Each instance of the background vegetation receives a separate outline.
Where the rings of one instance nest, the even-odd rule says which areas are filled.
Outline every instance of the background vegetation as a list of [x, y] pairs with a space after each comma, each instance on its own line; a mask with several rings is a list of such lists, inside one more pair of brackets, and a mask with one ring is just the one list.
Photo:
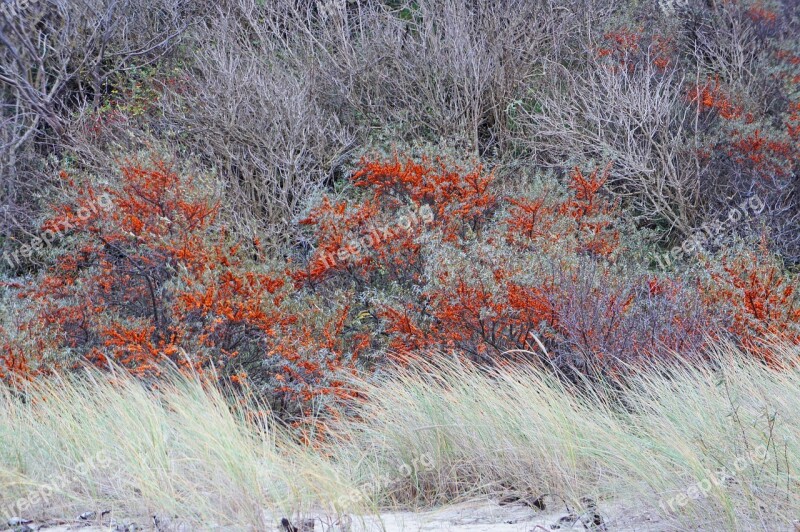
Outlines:
[[[574, 413], [628, 439], [615, 449], [634, 448], [633, 433], [646, 430], [646, 445], [667, 440], [613, 409], [631, 399], [656, 419], [673, 415], [651, 401], [651, 387], [683, 386], [744, 365], [762, 379], [793, 379], [800, 325], [796, 270], [800, 260], [800, 4], [795, 0], [743, 0], [673, 2], [592, 0], [153, 0], [14, 0], [0, 8], [0, 298], [0, 372], [11, 413], [20, 397], [86, 366], [128, 372], [149, 389], [175, 382], [174, 371], [224, 384], [225, 393], [268, 409], [285, 437], [316, 445], [338, 433], [355, 446], [385, 416], [399, 420], [398, 406], [359, 402], [379, 384], [397, 392], [397, 405], [429, 376], [403, 371], [423, 353], [440, 379], [480, 379], [547, 380], [547, 393], [577, 394]], [[456, 476], [443, 476], [404, 490], [401, 503], [442, 501], [461, 492]], [[444, 461], [473, 481], [498, 483], [513, 473], [517, 458], [482, 470], [474, 456]], [[517, 418], [508, 410], [514, 388], [484, 398], [502, 413], [477, 434], [489, 435]], [[571, 482], [547, 468], [540, 473], [563, 495], [603, 489], [597, 478]], [[264, 434], [231, 418], [252, 460], [270, 460], [247, 447]], [[741, 500], [720, 500], [732, 528], [743, 505], [763, 498], [744, 491]], [[330, 467], [349, 467], [291, 447], [289, 456]], [[676, 364], [679, 376], [657, 381], [653, 363]], [[794, 509], [792, 480], [775, 496]], [[141, 385], [125, 379], [119, 408]], [[739, 353], [735, 362], [712, 355], [721, 346]], [[92, 390], [75, 387], [77, 402], [95, 401]], [[595, 458], [567, 452], [581, 471]], [[360, 411], [358, 429], [336, 423]], [[664, 463], [664, 475], [686, 475], [685, 468]], [[638, 480], [643, 456], [624, 470]], [[178, 502], [157, 491], [159, 509]], [[655, 489], [662, 494], [676, 480], [665, 477]], [[788, 453], [776, 473], [792, 469]], [[438, 366], [453, 357], [466, 366]], [[568, 433], [564, 446], [585, 436]], [[347, 456], [347, 446], [325, 451]]]

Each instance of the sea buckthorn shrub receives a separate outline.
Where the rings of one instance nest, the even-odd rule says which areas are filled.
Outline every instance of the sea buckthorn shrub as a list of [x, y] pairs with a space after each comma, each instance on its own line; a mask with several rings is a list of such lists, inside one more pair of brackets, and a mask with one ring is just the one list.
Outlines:
[[37, 278], [5, 285], [4, 292], [17, 294], [13, 316], [6, 316], [1, 328], [0, 377], [10, 381], [73, 368], [86, 361], [104, 367], [116, 362], [145, 379], [157, 378], [167, 366], [217, 375], [264, 397], [279, 416], [312, 419], [336, 397], [349, 397], [345, 374], [377, 371], [387, 360], [403, 360], [407, 354], [454, 352], [485, 364], [521, 360], [542, 362], [571, 373], [616, 374], [658, 357], [699, 355], [708, 341], [731, 340], [771, 363], [764, 341], [800, 342], [800, 313], [796, 301], [796, 279], [764, 248], [730, 248], [708, 257], [703, 269], [685, 259], [668, 273], [652, 271], [642, 231], [633, 225], [620, 205], [605, 190], [608, 168], [576, 168], [501, 181], [479, 165], [467, 170], [442, 159], [396, 157], [362, 161], [345, 192], [323, 194], [299, 222], [309, 233], [310, 249], [282, 258], [268, 256], [259, 240], [243, 242], [232, 237], [220, 221], [215, 184], [193, 177], [163, 160], [124, 162], [112, 184], [76, 181], [67, 171], [60, 176], [74, 192], [42, 223], [42, 232], [61, 238], [51, 265]]
[[703, 264], [701, 292], [707, 306], [726, 316], [725, 339], [735, 339], [743, 349], [769, 364], [780, 365], [786, 362], [775, 358], [771, 344], [800, 345], [800, 300], [797, 293], [798, 285], [797, 276], [788, 271], [779, 257], [769, 251], [767, 241], [763, 240], [751, 246], [735, 245], [720, 251]]
[[670, 272], [655, 271], [646, 254], [648, 236], [629, 222], [626, 212], [605, 192], [608, 170], [575, 168], [560, 175], [538, 175], [510, 188], [500, 186], [494, 174], [479, 167], [466, 171], [439, 160], [398, 158], [364, 162], [353, 178], [355, 192], [342, 200], [324, 196], [302, 222], [313, 229], [314, 250], [292, 275], [300, 293], [333, 294], [347, 290], [354, 299], [352, 330], [372, 331], [370, 351], [402, 356], [407, 353], [456, 350], [482, 362], [496, 362], [509, 358], [541, 358], [565, 370], [613, 372], [658, 357], [698, 355], [709, 342], [731, 341], [771, 364], [768, 342], [800, 343], [800, 312], [796, 298], [797, 280], [770, 249], [766, 239], [681, 256]]
[[113, 362], [144, 378], [158, 377], [168, 365], [187, 371], [215, 374], [243, 385], [245, 380], [271, 400], [277, 413], [297, 404], [310, 404], [316, 396], [337, 392], [335, 378], [343, 364], [340, 337], [347, 336], [341, 329], [343, 309], [308, 317], [312, 302], [287, 302], [292, 284], [283, 267], [274, 267], [259, 258], [260, 242], [237, 242], [218, 221], [220, 208], [213, 184], [188, 176], [173, 164], [157, 159], [146, 163], [131, 160], [122, 165], [112, 184], [80, 183], [64, 171], [61, 177], [73, 190], [72, 197], [55, 207], [40, 229], [59, 249], [49, 269], [28, 284], [15, 284], [21, 320], [4, 330], [0, 369], [3, 378], [24, 377], [70, 368], [87, 361], [104, 367]]
[[624, 24], [613, 27], [602, 35], [601, 41], [595, 52], [596, 56], [601, 59], [600, 64], [613, 66], [615, 71], [628, 74], [633, 73], [636, 69], [653, 68], [657, 71], [663, 73], [676, 63], [676, 46], [671, 37], [657, 29], [646, 29], [641, 25], [635, 26]]
[[389, 161], [365, 161], [353, 177], [356, 193], [344, 199], [323, 198], [302, 222], [313, 229], [314, 250], [294, 275], [298, 290], [324, 294], [348, 289], [354, 292], [360, 328], [369, 325], [377, 348], [396, 356], [419, 351], [454, 350], [484, 362], [515, 358], [545, 358], [564, 368], [588, 367], [608, 369], [671, 349], [687, 352], [700, 348], [709, 330], [720, 326], [719, 320], [707, 312], [694, 287], [646, 270], [640, 251], [634, 248], [635, 229], [626, 222], [620, 207], [602, 190], [608, 175], [603, 169], [573, 169], [563, 175], [563, 184], [552, 175], [540, 176], [510, 193], [500, 193], [494, 174], [479, 167], [467, 171], [438, 160], [414, 161], [397, 157]]
[[[183, 178], [164, 161], [154, 161], [150, 166], [131, 162], [121, 166], [118, 186], [84, 185], [69, 202], [54, 208], [55, 213], [40, 226], [43, 234], [60, 235], [67, 241], [49, 271], [19, 295], [38, 305], [35, 321], [53, 326], [58, 344], [96, 362], [114, 360], [145, 376], [159, 371], [158, 365], [167, 358], [178, 365], [200, 370], [212, 362], [222, 365], [238, 350], [247, 350], [248, 344], [269, 331], [279, 319], [271, 307], [263, 303], [267, 294], [279, 302], [282, 279], [244, 269], [238, 247], [223, 236], [211, 237], [205, 233], [213, 227], [220, 206], [192, 180]], [[73, 186], [78, 186], [65, 171], [61, 176]]]

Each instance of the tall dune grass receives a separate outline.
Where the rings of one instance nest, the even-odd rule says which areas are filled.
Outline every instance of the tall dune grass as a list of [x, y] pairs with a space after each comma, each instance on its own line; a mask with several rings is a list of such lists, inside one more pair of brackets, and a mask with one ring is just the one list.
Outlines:
[[[728, 349], [718, 350], [705, 365], [676, 364], [640, 370], [623, 388], [608, 385], [568, 386], [548, 372], [531, 367], [483, 368], [440, 356], [436, 364], [420, 361], [377, 377], [353, 382], [365, 398], [360, 404], [343, 406], [339, 421], [329, 423], [325, 439], [311, 448], [300, 445], [254, 406], [235, 401], [219, 389], [195, 379], [176, 377], [153, 390], [122, 374], [112, 378], [90, 371], [78, 378], [54, 378], [29, 385], [23, 395], [8, 389], [0, 390], [0, 508], [4, 513], [34, 518], [73, 516], [88, 510], [110, 510], [119, 518], [157, 515], [193, 526], [227, 526], [242, 530], [271, 528], [281, 516], [363, 514], [389, 507], [418, 507], [440, 505], [474, 497], [517, 497], [531, 502], [544, 494], [546, 503], [580, 511], [591, 497], [601, 509], [623, 502], [656, 512], [665, 528], [698, 527], [706, 529], [784, 529], [800, 515], [797, 472], [800, 468], [800, 368], [773, 370]], [[31, 500], [31, 508], [19, 509], [18, 500]]]
[[[394, 484], [382, 494], [384, 501], [405, 504], [439, 504], [480, 494], [521, 498], [531, 502], [548, 493], [550, 504], [566, 505], [577, 512], [587, 509], [587, 497], [601, 506], [622, 502], [654, 512], [664, 527], [716, 529], [788, 529], [800, 515], [800, 489], [796, 472], [800, 470], [800, 368], [773, 370], [729, 348], [713, 353], [707, 365], [685, 363], [658, 365], [637, 373], [623, 389], [596, 384], [579, 393], [553, 376], [531, 367], [504, 367], [490, 371], [457, 361], [422, 362], [376, 381], [358, 383], [366, 397], [358, 412], [358, 422], [345, 421], [333, 430], [341, 437], [333, 455], [350, 468], [349, 478], [376, 477], [425, 455], [434, 466], [420, 470], [410, 481]], [[797, 353], [783, 352], [785, 356], [797, 358]], [[368, 460], [359, 459], [369, 449]]]
[[[110, 379], [91, 371], [79, 377], [47, 379], [27, 386], [22, 396], [7, 389], [0, 390], [0, 511], [2, 517], [20, 515], [30, 518], [73, 517], [87, 511], [111, 510], [119, 519], [157, 516], [162, 523], [177, 517], [179, 522], [207, 526], [239, 526], [261, 530], [275, 525], [275, 519], [305, 511], [314, 503], [336, 493], [342, 487], [322, 456], [293, 443], [259, 408], [232, 401], [219, 389], [197, 379], [176, 377], [151, 390], [127, 375]], [[33, 508], [27, 511], [17, 503], [22, 499], [34, 500]]]

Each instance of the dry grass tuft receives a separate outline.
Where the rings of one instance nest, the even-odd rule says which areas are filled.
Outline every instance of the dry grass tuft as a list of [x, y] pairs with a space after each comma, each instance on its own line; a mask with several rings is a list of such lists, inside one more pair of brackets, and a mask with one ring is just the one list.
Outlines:
[[[345, 512], [367, 514], [382, 508], [434, 506], [479, 496], [535, 498], [546, 494], [576, 509], [586, 496], [603, 504], [630, 501], [661, 514], [668, 527], [697, 526], [731, 530], [748, 528], [775, 529], [800, 515], [796, 472], [800, 466], [800, 368], [774, 370], [747, 359], [730, 348], [720, 348], [707, 365], [654, 366], [633, 377], [624, 389], [595, 386], [583, 393], [536, 368], [511, 366], [488, 370], [441, 356], [436, 364], [420, 361], [379, 378], [354, 382], [367, 399], [331, 426], [328, 438], [313, 449], [297, 444], [255, 405], [232, 404], [228, 394], [198, 380], [176, 377], [152, 391], [125, 375], [111, 379], [89, 370], [80, 378], [56, 378], [29, 385], [23, 396], [4, 388], [0, 393], [0, 506], [4, 513], [36, 518], [72, 516], [87, 510], [112, 509], [115, 516], [176, 515], [193, 526], [213, 525], [263, 529], [283, 515], [330, 515]], [[15, 501], [39, 493], [34, 509], [20, 510]]]
[[682, 364], [667, 368], [656, 366], [637, 375], [624, 390], [590, 388], [591, 392], [576, 392], [548, 374], [531, 367], [505, 367], [489, 371], [453, 360], [434, 365], [424, 362], [373, 382], [359, 382], [367, 397], [358, 413], [359, 422], [345, 421], [335, 431], [342, 439], [333, 455], [351, 468], [350, 478], [380, 477], [425, 455], [432, 467], [420, 470], [411, 480], [394, 484], [382, 494], [385, 503], [440, 504], [485, 493], [496, 496], [515, 496], [532, 501], [544, 494], [553, 494], [575, 509], [586, 496], [597, 501], [629, 501], [655, 511], [676, 527], [699, 526], [722, 529], [772, 528], [785, 525], [800, 514], [796, 472], [800, 464], [800, 442], [797, 437], [800, 420], [800, 369], [774, 370], [745, 358], [730, 348], [719, 348], [706, 367]]

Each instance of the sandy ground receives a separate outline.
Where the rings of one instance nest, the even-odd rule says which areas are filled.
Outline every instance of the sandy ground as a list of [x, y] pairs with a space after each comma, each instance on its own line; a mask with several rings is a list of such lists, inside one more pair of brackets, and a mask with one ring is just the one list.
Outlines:
[[571, 515], [566, 511], [539, 511], [526, 506], [502, 506], [487, 502], [474, 502], [423, 513], [402, 512], [381, 514], [380, 518], [370, 518], [362, 523], [354, 522], [352, 530], [357, 531], [385, 530], [386, 532], [413, 531], [447, 531], [470, 532], [486, 531], [499, 532], [531, 532], [561, 530], [578, 530], [653, 531], [666, 529], [658, 523], [657, 517], [646, 514], [634, 515], [626, 512], [620, 508], [612, 512], [601, 508], [599, 512], [603, 520], [601, 526], [593, 525], [590, 515], [581, 516]]
[[[559, 530], [658, 531], [671, 529], [654, 515], [648, 513], [634, 512], [621, 507], [609, 508], [600, 507], [599, 513], [602, 517], [602, 525], [598, 526], [591, 524], [591, 515], [575, 516], [562, 509], [540, 511], [524, 505], [501, 505], [486, 501], [476, 501], [424, 512], [389, 512], [376, 516], [359, 517], [350, 516], [338, 521], [334, 518], [316, 517], [312, 528], [308, 519], [305, 526], [300, 522], [294, 522], [298, 532], [365, 532], [375, 531], [396, 532], [404, 531], [413, 532], [477, 532], [481, 531], [504, 532], [539, 532]], [[136, 530], [193, 530], [178, 523], [162, 523], [157, 528], [152, 520], [141, 520], [137, 522], [115, 523], [107, 517], [102, 523], [77, 520], [69, 522], [32, 523], [6, 528], [23, 532], [39, 531], [56, 532], [74, 531], [91, 532], [107, 531], [126, 532]], [[274, 530], [285, 532], [276, 519]]]

